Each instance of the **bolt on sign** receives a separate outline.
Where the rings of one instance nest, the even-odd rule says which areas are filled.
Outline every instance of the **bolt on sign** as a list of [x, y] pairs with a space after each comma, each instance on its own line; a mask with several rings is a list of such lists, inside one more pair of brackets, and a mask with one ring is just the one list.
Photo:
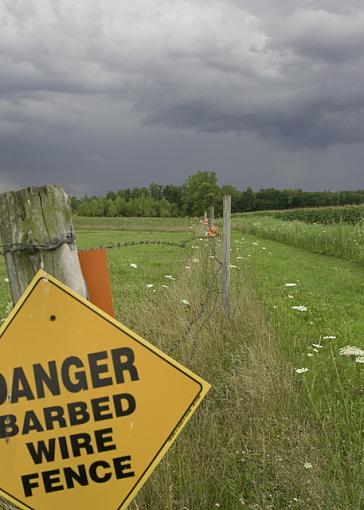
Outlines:
[[169, 448], [209, 390], [209, 385], [203, 380], [52, 277], [40, 270], [0, 331], [0, 493], [21, 508], [39, 510], [72, 510], [81, 508], [110, 510], [125, 509], [135, 496]]

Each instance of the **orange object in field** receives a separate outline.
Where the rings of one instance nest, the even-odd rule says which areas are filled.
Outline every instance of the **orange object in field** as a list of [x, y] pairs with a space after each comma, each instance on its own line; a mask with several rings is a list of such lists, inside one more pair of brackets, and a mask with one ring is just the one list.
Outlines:
[[107, 253], [105, 249], [93, 249], [79, 252], [79, 258], [82, 272], [88, 289], [89, 297], [88, 296], [89, 301], [113, 317], [115, 316], [114, 308], [112, 298], [112, 293], [108, 266]]
[[211, 238], [215, 238], [217, 234], [217, 227], [214, 225], [210, 226], [210, 227], [208, 231], [208, 236]]

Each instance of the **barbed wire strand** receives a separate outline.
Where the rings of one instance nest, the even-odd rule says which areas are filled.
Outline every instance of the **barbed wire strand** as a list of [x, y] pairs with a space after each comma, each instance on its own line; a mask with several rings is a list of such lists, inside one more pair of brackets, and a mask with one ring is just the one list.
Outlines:
[[9, 253], [15, 253], [25, 251], [32, 255], [42, 252], [49, 251], [53, 251], [65, 244], [75, 246], [76, 240], [75, 236], [73, 232], [69, 232], [61, 236], [57, 237], [50, 241], [46, 244], [40, 244], [33, 241], [29, 241], [24, 243], [7, 243], [0, 245], [0, 255], [4, 256]]
[[214, 292], [216, 284], [217, 278], [218, 273], [213, 272], [204, 298], [199, 305], [196, 313], [194, 317], [188, 324], [179, 337], [172, 345], [168, 347], [168, 353], [173, 354], [179, 345], [187, 339], [195, 325], [203, 319], [205, 315], [207, 315], [209, 311], [209, 303], [213, 301], [211, 298], [215, 295], [216, 302], [219, 295], [219, 292]]
[[[50, 242], [41, 244], [33, 241], [14, 243], [8, 243], [0, 245], [0, 255], [4, 256], [8, 253], [15, 253], [23, 251], [28, 252], [31, 256], [39, 252], [53, 251], [65, 244], [76, 246], [76, 238], [73, 232], [70, 232], [62, 236], [56, 238]], [[110, 243], [105, 243], [99, 246], [84, 248], [86, 249], [80, 249], [81, 252], [90, 251], [96, 249], [116, 249], [139, 246], [151, 245], [166, 246], [171, 247], [186, 248], [189, 243], [196, 240], [203, 241], [208, 241], [209, 238], [202, 236], [193, 236], [178, 242], [170, 241], [154, 240], [129, 241]]]
[[[199, 332], [204, 324], [203, 318], [214, 310], [221, 292], [216, 289], [217, 273], [212, 270], [212, 275], [205, 296], [198, 307], [195, 316], [190, 321], [180, 336], [168, 349], [169, 354], [174, 353], [178, 346], [186, 340], [195, 326], [200, 322]], [[34, 241], [30, 241], [23, 243], [7, 243], [0, 246], [0, 255], [4, 256], [9, 253], [13, 253], [26, 252], [30, 255], [56, 250], [64, 244], [68, 244], [72, 247], [76, 247], [76, 238], [73, 232], [69, 232], [56, 238], [46, 244], [35, 243]], [[85, 252], [97, 249], [105, 249], [109, 250], [140, 246], [146, 246], [150, 245], [168, 247], [186, 248], [190, 242], [197, 241], [212, 241], [209, 237], [199, 235], [187, 238], [179, 242], [158, 240], [125, 241], [121, 241], [113, 243], [105, 243], [99, 246], [82, 249], [80, 251]], [[217, 263], [220, 269], [223, 263], [217, 259], [215, 255], [210, 255], [210, 259]], [[210, 312], [210, 304], [213, 305]]]

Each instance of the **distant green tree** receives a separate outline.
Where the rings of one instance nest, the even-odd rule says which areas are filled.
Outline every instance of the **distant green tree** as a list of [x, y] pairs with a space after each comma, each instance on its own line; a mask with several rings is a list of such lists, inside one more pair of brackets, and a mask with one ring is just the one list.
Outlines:
[[160, 200], [162, 199], [162, 195], [163, 187], [153, 182], [149, 185], [148, 191], [149, 189], [149, 194], [153, 200]]
[[70, 198], [70, 202], [71, 208], [73, 213], [77, 214], [78, 209], [81, 203], [81, 199], [76, 198], [78, 197], [72, 196]]
[[105, 215], [108, 217], [115, 217], [118, 215], [118, 211], [116, 203], [116, 201], [109, 198], [110, 199], [106, 199], [105, 206]]
[[128, 204], [126, 200], [122, 197], [120, 196], [116, 196], [114, 203], [115, 203], [116, 211], [116, 216], [121, 216], [119, 217], [127, 216], [128, 212]]
[[177, 209], [179, 214], [182, 214], [184, 190], [184, 186], [178, 186], [170, 184], [169, 184], [165, 186], [164, 185], [162, 193], [164, 198]]
[[253, 191], [251, 187], [247, 187], [246, 190], [240, 193], [238, 201], [238, 212], [246, 212], [255, 210], [255, 205], [256, 195], [254, 191]]
[[222, 193], [217, 183], [216, 173], [212, 171], [200, 171], [189, 177], [188, 178], [185, 183], [183, 201], [183, 206], [185, 214], [191, 216], [201, 216], [209, 209], [210, 205], [215, 207], [215, 214], [221, 214], [221, 205]]

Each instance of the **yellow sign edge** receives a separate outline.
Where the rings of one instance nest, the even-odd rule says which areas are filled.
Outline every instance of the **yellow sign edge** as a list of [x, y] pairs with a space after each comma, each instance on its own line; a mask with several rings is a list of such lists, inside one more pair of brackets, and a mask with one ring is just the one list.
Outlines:
[[[156, 467], [173, 444], [207, 394], [211, 387], [209, 383], [175, 360], [126, 326], [121, 323], [51, 275], [42, 270], [39, 270], [4, 322], [0, 327], [0, 342], [3, 334], [36, 286], [40, 280], [44, 279], [49, 281], [62, 290], [80, 302], [134, 339], [159, 356], [199, 384], [201, 389], [196, 397], [180, 420], [171, 434], [136, 484], [131, 491], [126, 497], [117, 510], [125, 510], [136, 496], [148, 479]], [[0, 488], [0, 496], [22, 510], [36, 510], [18, 500]]]

